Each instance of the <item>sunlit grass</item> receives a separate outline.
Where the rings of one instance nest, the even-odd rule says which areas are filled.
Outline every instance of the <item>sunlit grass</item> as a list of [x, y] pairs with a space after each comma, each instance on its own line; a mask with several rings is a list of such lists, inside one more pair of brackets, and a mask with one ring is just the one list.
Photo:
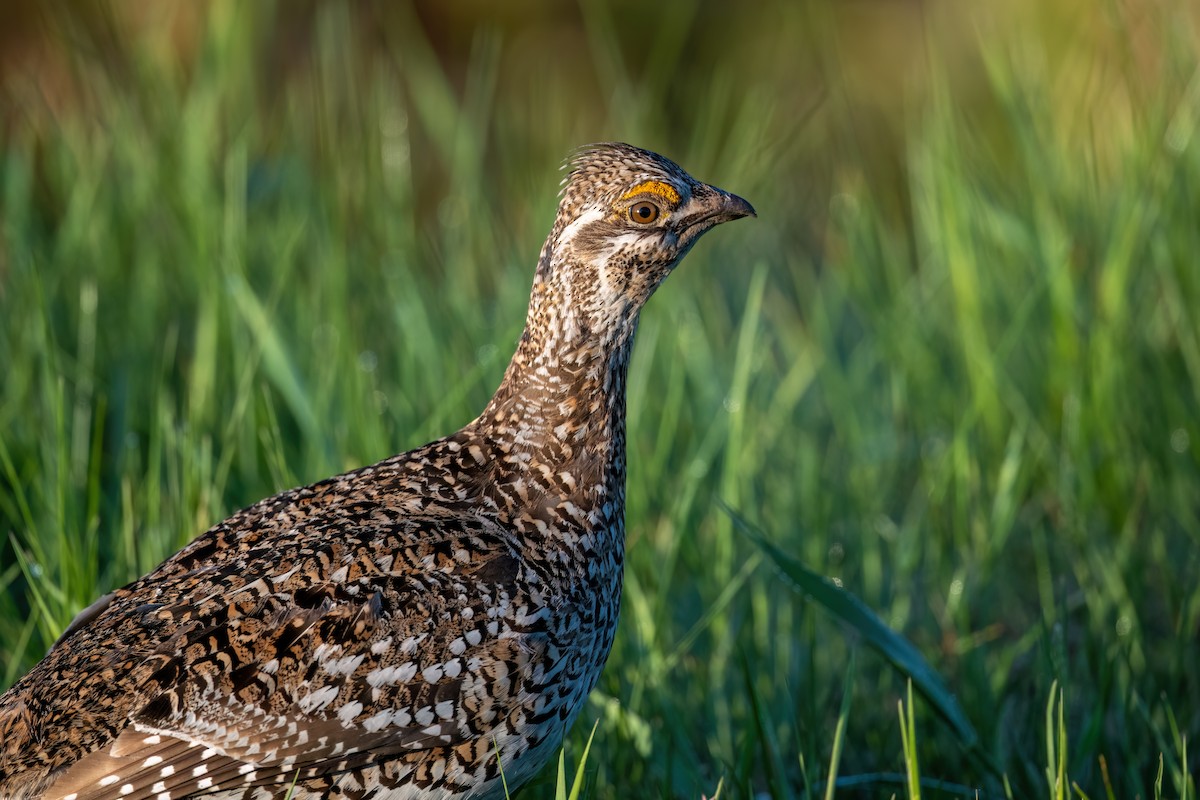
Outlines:
[[[698, 797], [720, 785], [721, 798], [846, 796], [1195, 797], [1194, 741], [1200, 730], [1200, 503], [1200, 194], [1200, 82], [1194, 71], [1200, 48], [1165, 6], [1138, 21], [1161, 45], [1151, 61], [1074, 40], [1061, 56], [1025, 28], [1004, 37], [974, 19], [953, 43], [932, 36], [892, 141], [895, 175], [880, 167], [872, 121], [850, 97], [851, 30], [816, 5], [782, 9], [697, 78], [687, 31], [664, 28], [654, 47], [630, 47], [619, 15], [585, 2], [581, 52], [526, 84], [500, 31], [480, 30], [460, 71], [445, 68], [404, 8], [379, 31], [385, 53], [365, 53], [348, 6], [322, 4], [304, 68], [281, 83], [247, 81], [284, 8], [214, 3], [194, 63], [178, 75], [145, 58], [88, 82], [89, 110], [11, 127], [0, 160], [0, 680], [11, 684], [94, 597], [143, 573], [227, 513], [266, 495], [418, 445], [468, 422], [486, 402], [519, 335], [533, 265], [556, 204], [559, 159], [583, 142], [617, 137], [662, 150], [700, 177], [750, 198], [761, 215], [711, 233], [648, 305], [631, 369], [627, 577], [616, 650], [566, 749], [583, 754], [570, 789], [584, 797]], [[776, 574], [782, 562], [856, 597], [871, 616], [848, 616]], [[798, 42], [812, 44], [824, 83], [814, 110], [799, 104], [790, 60]], [[953, 699], [999, 778], [924, 691]], [[549, 766], [524, 796], [556, 796], [570, 775], [564, 764]], [[772, 560], [720, 505], [733, 510], [787, 558]], [[1095, 57], [1098, 89], [1068, 68]], [[93, 54], [79, 51], [79, 74], [91, 74]]]

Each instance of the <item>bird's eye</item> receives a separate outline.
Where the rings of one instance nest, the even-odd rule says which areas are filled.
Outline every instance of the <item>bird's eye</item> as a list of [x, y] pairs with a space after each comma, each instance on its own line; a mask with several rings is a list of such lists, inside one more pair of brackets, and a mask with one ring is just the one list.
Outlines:
[[642, 201], [631, 206], [628, 213], [631, 220], [636, 223], [641, 224], [648, 224], [652, 223], [659, 217], [660, 209], [653, 203], [646, 201]]

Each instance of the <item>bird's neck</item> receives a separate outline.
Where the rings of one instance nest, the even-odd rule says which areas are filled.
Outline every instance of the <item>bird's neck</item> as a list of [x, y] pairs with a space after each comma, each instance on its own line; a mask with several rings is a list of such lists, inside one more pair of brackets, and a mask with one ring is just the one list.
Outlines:
[[594, 524], [613, 522], [600, 518], [623, 506], [625, 473], [625, 389], [627, 369], [637, 323], [637, 309], [632, 307], [614, 315], [589, 313], [587, 299], [572, 296], [569, 285], [544, 279], [542, 269], [532, 291], [527, 325], [499, 388], [472, 428], [490, 444], [498, 466], [494, 476], [498, 491], [519, 506], [531, 498], [544, 503], [568, 501]]

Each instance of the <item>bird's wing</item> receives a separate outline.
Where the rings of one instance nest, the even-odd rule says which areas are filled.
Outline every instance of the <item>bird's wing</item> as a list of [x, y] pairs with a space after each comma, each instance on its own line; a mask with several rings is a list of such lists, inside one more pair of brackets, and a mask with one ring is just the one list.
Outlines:
[[[90, 754], [70, 767], [43, 795], [44, 800], [102, 800], [119, 796], [131, 800], [152, 800], [163, 797], [195, 797], [237, 787], [275, 785], [284, 789], [294, 782], [323, 774], [334, 774], [402, 750], [387, 731], [358, 739], [359, 748], [346, 748], [341, 739], [341, 724], [336, 720], [289, 720], [287, 715], [250, 721], [226, 719], [227, 727], [210, 710], [199, 724], [212, 730], [189, 739], [185, 725], [173, 725], [161, 731], [136, 723], [122, 732], [108, 748]], [[234, 735], [261, 740], [269, 749], [266, 754], [247, 754], [245, 745], [224, 751], [213, 744]], [[307, 734], [304, 742], [290, 745], [278, 730], [271, 730], [278, 724], [286, 731], [301, 729]]]
[[[177, 631], [141, 668], [145, 701], [123, 721], [117, 738], [65, 768], [44, 796], [49, 800], [183, 797], [234, 786], [289, 785], [293, 779], [330, 775], [404, 752], [457, 744], [479, 735], [477, 725], [503, 716], [521, 691], [519, 676], [507, 674], [507, 665], [540, 658], [536, 619], [518, 633], [503, 630], [494, 612], [520, 598], [520, 561], [488, 523], [473, 523], [465, 533], [460, 520], [405, 517], [394, 530], [340, 528], [316, 547], [276, 547], [268, 565], [253, 555], [237, 563], [237, 578], [224, 568], [211, 569], [185, 593], [147, 611]], [[478, 666], [502, 662], [506, 676], [500, 688]], [[398, 546], [379, 547], [377, 537], [394, 534]]]

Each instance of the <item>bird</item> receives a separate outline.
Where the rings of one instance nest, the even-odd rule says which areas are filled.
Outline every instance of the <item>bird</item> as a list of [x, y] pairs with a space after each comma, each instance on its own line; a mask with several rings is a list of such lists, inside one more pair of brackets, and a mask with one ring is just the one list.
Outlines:
[[615, 638], [625, 549], [626, 377], [640, 312], [655, 290], [705, 232], [726, 221], [757, 215], [747, 200], [693, 178], [668, 158], [621, 142], [580, 147], [566, 160], [557, 213], [537, 262], [525, 327], [497, 390], [480, 415], [456, 433], [377, 463], [261, 500], [214, 526], [145, 576], [104, 596], [79, 614], [44, 658], [0, 697], [0, 797], [15, 800], [181, 800], [502, 798], [530, 779], [559, 747], [597, 681]]

